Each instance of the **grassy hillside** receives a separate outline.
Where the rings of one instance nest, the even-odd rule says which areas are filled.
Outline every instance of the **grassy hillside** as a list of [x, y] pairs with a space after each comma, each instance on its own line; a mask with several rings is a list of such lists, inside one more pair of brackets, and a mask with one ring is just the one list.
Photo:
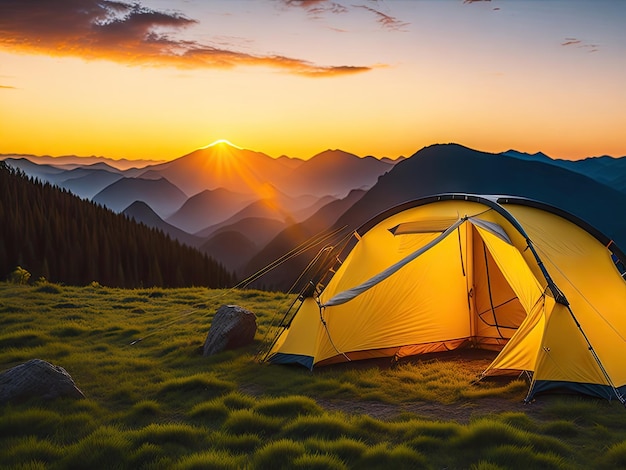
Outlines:
[[[314, 370], [260, 364], [253, 359], [276, 313], [282, 311], [292, 299], [287, 295], [253, 291], [209, 290], [201, 288], [123, 290], [93, 285], [79, 288], [43, 283], [30, 286], [0, 283], [0, 372], [37, 357], [66, 368], [87, 399], [47, 402], [35, 400], [0, 405], [0, 467], [5, 468], [143, 468], [147, 469], [240, 468], [387, 468], [467, 468], [478, 469], [519, 468], [614, 468], [626, 466], [626, 411], [620, 404], [574, 396], [541, 396], [534, 404], [522, 405], [527, 386], [522, 380], [472, 383], [487, 359], [438, 356], [386, 368], [384, 364], [362, 363]], [[253, 346], [204, 358], [200, 353], [213, 315], [222, 304], [238, 304], [256, 313], [259, 329]]]

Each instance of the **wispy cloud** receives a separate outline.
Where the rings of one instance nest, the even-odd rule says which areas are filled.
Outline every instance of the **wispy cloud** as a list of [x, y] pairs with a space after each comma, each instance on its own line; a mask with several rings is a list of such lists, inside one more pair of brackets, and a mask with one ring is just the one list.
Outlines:
[[561, 44], [563, 46], [579, 48], [584, 50], [590, 53], [599, 51], [599, 45], [596, 44], [586, 43], [579, 39], [570, 37], [565, 39]]
[[389, 15], [371, 7], [364, 5], [355, 5], [355, 7], [364, 9], [374, 14], [378, 23], [384, 28], [389, 30], [400, 31], [405, 31], [410, 23], [404, 22], [395, 17]]
[[317, 77], [332, 76], [359, 73], [371, 70], [369, 66], [329, 66], [319, 65], [302, 59], [271, 55], [245, 53], [234, 49], [177, 38], [176, 33], [198, 22], [182, 14], [154, 10], [137, 3], [109, 0], [1, 0], [0, 5], [0, 48], [11, 50], [59, 56], [72, 56], [90, 59], [106, 59], [132, 65], [171, 66], [182, 68], [198, 68], [202, 67], [229, 68], [244, 65], [274, 67], [296, 74]]
[[581, 43], [581, 41], [575, 38], [566, 38], [564, 42], [560, 44], [563, 46], [577, 45]]
[[[491, 0], [463, 0], [463, 3], [466, 4], [471, 4], [482, 3], [491, 2]], [[498, 7], [493, 7], [493, 11], [497, 11], [501, 9]]]
[[374, 15], [376, 21], [385, 29], [397, 31], [403, 31], [410, 23], [404, 22], [397, 18], [365, 4], [352, 4], [346, 5], [330, 0], [280, 0], [283, 4], [289, 7], [296, 7], [305, 9], [310, 16], [316, 19], [320, 19], [326, 14], [343, 14], [350, 13], [351, 10], [359, 9], [363, 9]]
[[13, 86], [1, 85], [0, 85], [0, 89], [15, 89], [17, 88]]
[[297, 7], [305, 9], [310, 15], [320, 15], [324, 13], [346, 13], [349, 11], [347, 7], [331, 0], [281, 0], [285, 5], [291, 7]]

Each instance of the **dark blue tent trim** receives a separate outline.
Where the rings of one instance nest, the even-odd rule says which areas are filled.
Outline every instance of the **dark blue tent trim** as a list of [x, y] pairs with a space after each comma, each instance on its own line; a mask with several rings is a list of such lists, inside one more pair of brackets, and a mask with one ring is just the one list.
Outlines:
[[[609, 400], [618, 399], [615, 392], [611, 386], [599, 384], [581, 383], [562, 381], [551, 381], [546, 380], [542, 381], [536, 381], [531, 388], [525, 401], [530, 402], [536, 394], [548, 393], [553, 392], [562, 393], [573, 392], [577, 393]], [[626, 385], [616, 388], [623, 397], [626, 393]]]
[[296, 354], [276, 353], [268, 359], [269, 362], [275, 364], [298, 364], [306, 367], [311, 370], [313, 367], [313, 357], [309, 356]]

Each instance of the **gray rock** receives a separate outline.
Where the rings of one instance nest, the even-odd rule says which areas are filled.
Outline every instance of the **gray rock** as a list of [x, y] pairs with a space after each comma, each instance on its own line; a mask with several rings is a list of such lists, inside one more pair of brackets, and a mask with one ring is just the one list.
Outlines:
[[203, 349], [203, 356], [209, 356], [228, 349], [233, 349], [244, 346], [252, 342], [257, 329], [256, 316], [251, 312], [239, 306], [233, 305], [224, 305], [219, 308], [214, 317], [208, 332]]
[[53, 365], [41, 359], [34, 359], [0, 373], [0, 403], [31, 398], [39, 398], [47, 400], [63, 397], [78, 398], [84, 398], [83, 394], [78, 388], [69, 374], [61, 367]]

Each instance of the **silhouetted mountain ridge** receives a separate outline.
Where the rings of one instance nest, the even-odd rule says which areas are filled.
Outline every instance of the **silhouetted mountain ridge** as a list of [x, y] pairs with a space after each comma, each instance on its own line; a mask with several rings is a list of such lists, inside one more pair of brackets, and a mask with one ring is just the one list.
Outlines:
[[296, 168], [284, 183], [285, 192], [292, 194], [303, 194], [332, 195], [338, 197], [345, 197], [353, 189], [367, 189], [375, 184], [379, 176], [392, 168], [393, 164], [370, 157], [359, 157], [353, 154], [337, 149], [333, 150], [329, 149], [316, 155]]
[[392, 171], [380, 178], [377, 184], [339, 220], [344, 223], [360, 224], [380, 212], [392, 206], [413, 199], [434, 194], [453, 192], [483, 194], [512, 195], [534, 199], [550, 204], [567, 211], [583, 219], [614, 239], [619, 245], [626, 246], [626, 221], [620, 221], [615, 216], [620, 207], [626, 207], [626, 195], [582, 174], [552, 164], [535, 161], [525, 161], [515, 158], [504, 158], [499, 154], [481, 152], [456, 144], [440, 144], [424, 148], [411, 157], [397, 164]]
[[[389, 172], [379, 178], [378, 182], [362, 197], [347, 209], [331, 227], [338, 229], [345, 226], [352, 231], [376, 215], [398, 204], [422, 197], [443, 193], [470, 193], [488, 195], [513, 195], [533, 199], [550, 204], [575, 215], [589, 223], [614, 240], [620, 246], [626, 246], [626, 220], [617, 216], [626, 205], [626, 195], [584, 175], [553, 164], [526, 160], [477, 151], [457, 144], [437, 144], [422, 149], [409, 158], [396, 164]], [[284, 254], [313, 235], [313, 230], [301, 230], [303, 236], [281, 234], [253, 259], [249, 267], [250, 271], [258, 269], [276, 257], [278, 244]], [[311, 259], [311, 255], [292, 259], [264, 277], [261, 283], [272, 288], [285, 289]]]
[[160, 217], [167, 217], [175, 211], [183, 204], [186, 199], [185, 195], [181, 190], [166, 179], [162, 178], [156, 180], [137, 178], [121, 178], [105, 188], [93, 197], [93, 201], [101, 204], [117, 212], [121, 212], [127, 207], [135, 201], [142, 201], [149, 205]]
[[171, 238], [176, 240], [191, 247], [198, 248], [205, 240], [195, 236], [168, 223], [156, 214], [149, 205], [142, 201], [134, 201], [131, 205], [126, 208], [122, 213], [132, 219], [149, 227], [160, 230]]
[[195, 233], [211, 225], [222, 222], [230, 217], [235, 213], [242, 209], [254, 199], [251, 195], [238, 193], [229, 190], [224, 188], [218, 188], [214, 190], [204, 190], [197, 194], [187, 199], [177, 211], [167, 218], [167, 222], [172, 224], [190, 233]]

